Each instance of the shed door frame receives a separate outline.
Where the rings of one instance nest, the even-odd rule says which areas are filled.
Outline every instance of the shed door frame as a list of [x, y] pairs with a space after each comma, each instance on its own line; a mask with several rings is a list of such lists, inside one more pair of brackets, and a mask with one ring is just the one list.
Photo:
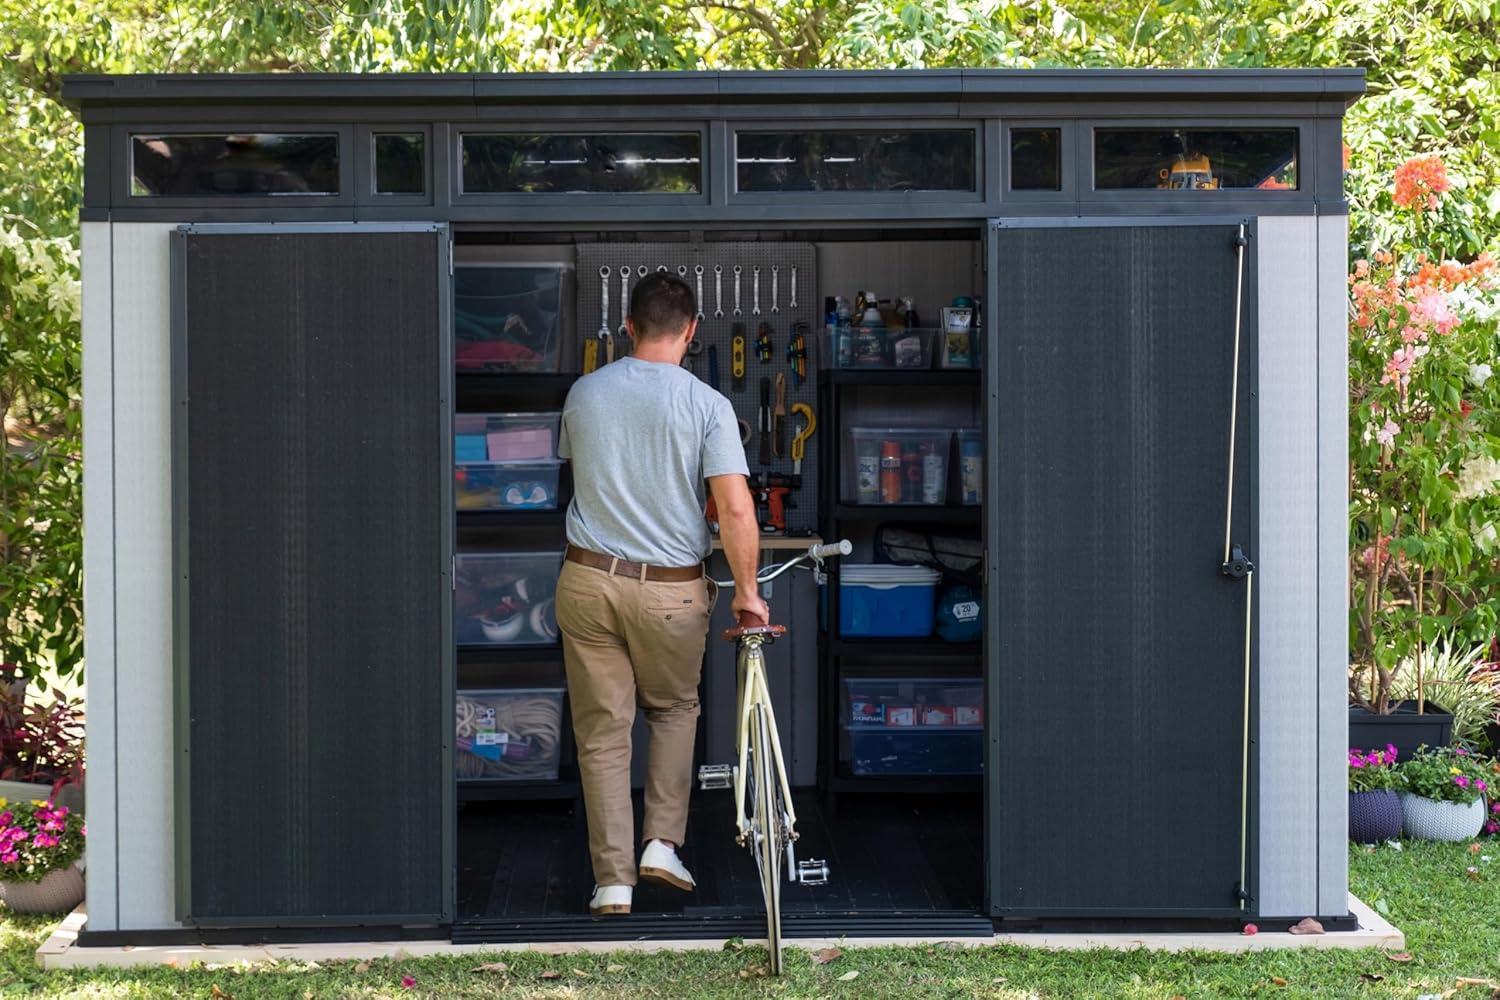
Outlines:
[[431, 681], [439, 693], [441, 746], [433, 748], [441, 759], [434, 776], [440, 783], [441, 806], [435, 839], [439, 841], [440, 911], [424, 913], [283, 915], [270, 914], [198, 919], [192, 914], [192, 821], [191, 817], [189, 568], [188, 503], [189, 474], [187, 328], [187, 238], [192, 235], [387, 234], [432, 234], [435, 242], [437, 313], [434, 317], [437, 385], [433, 445], [440, 468], [451, 469], [453, 390], [451, 273], [453, 246], [451, 225], [439, 222], [261, 223], [187, 223], [173, 232], [170, 247], [172, 495], [174, 800], [175, 851], [174, 890], [177, 919], [187, 925], [210, 927], [392, 926], [452, 923], [455, 908], [456, 848], [456, 802], [452, 758], [454, 666], [451, 568], [455, 542], [451, 475], [442, 475], [434, 486], [441, 509], [439, 573], [435, 576], [441, 605], [439, 647], [432, 656], [437, 670]]
[[[985, 290], [990, 307], [985, 310], [984, 337], [990, 347], [983, 368], [984, 419], [986, 442], [984, 542], [986, 587], [984, 645], [986, 696], [985, 798], [987, 905], [994, 918], [1076, 918], [1141, 917], [1177, 918], [1250, 917], [1259, 913], [1255, 894], [1260, 868], [1258, 734], [1260, 726], [1259, 656], [1260, 602], [1257, 596], [1251, 602], [1249, 669], [1248, 746], [1246, 778], [1244, 873], [1240, 907], [1121, 910], [1117, 908], [1058, 907], [1008, 908], [1001, 906], [1005, 858], [1001, 856], [1000, 824], [1015, 821], [1007, 808], [1000, 779], [1001, 670], [998, 647], [1003, 610], [998, 607], [1002, 561], [994, 550], [997, 541], [991, 528], [1003, 474], [993, 457], [1002, 408], [995, 365], [1000, 362], [999, 281], [1002, 266], [997, 237], [1000, 230], [1086, 228], [1243, 226], [1247, 242], [1240, 299], [1243, 348], [1238, 362], [1242, 391], [1248, 382], [1248, 409], [1242, 402], [1236, 437], [1237, 453], [1246, 457], [1250, 471], [1241, 497], [1246, 497], [1247, 529], [1236, 532], [1235, 543], [1243, 541], [1253, 562], [1259, 551], [1258, 409], [1256, 375], [1258, 367], [1256, 234], [1257, 218], [1243, 214], [1183, 214], [1147, 216], [1000, 217], [988, 219], [984, 234]], [[1100, 829], [1100, 838], [1107, 838], [1107, 828]]]

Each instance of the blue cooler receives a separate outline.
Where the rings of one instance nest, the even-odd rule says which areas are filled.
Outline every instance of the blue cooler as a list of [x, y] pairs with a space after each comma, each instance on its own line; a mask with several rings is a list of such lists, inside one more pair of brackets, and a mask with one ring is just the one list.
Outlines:
[[845, 638], [925, 638], [933, 634], [936, 591], [940, 578], [939, 571], [915, 565], [844, 565], [839, 572], [840, 635]]

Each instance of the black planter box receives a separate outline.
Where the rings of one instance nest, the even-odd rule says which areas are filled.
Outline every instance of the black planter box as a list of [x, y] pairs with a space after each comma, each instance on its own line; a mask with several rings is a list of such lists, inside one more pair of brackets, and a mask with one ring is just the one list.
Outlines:
[[1446, 746], [1451, 740], [1454, 716], [1432, 702], [1426, 702], [1424, 714], [1417, 714], [1416, 702], [1398, 702], [1393, 713], [1388, 715], [1376, 715], [1354, 706], [1350, 706], [1349, 725], [1349, 747], [1365, 750], [1385, 748], [1389, 744], [1396, 745], [1399, 761], [1410, 759], [1420, 745], [1435, 747]]

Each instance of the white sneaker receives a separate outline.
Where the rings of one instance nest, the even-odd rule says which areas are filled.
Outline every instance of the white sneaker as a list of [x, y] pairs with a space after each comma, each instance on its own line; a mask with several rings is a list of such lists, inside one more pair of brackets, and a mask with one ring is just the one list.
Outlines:
[[639, 867], [639, 873], [641, 877], [684, 891], [693, 891], [696, 885], [691, 875], [679, 858], [674, 848], [659, 840], [650, 840], [643, 852]]
[[596, 915], [630, 914], [634, 887], [626, 885], [612, 885], [610, 886], [596, 886], [589, 903], [590, 913]]

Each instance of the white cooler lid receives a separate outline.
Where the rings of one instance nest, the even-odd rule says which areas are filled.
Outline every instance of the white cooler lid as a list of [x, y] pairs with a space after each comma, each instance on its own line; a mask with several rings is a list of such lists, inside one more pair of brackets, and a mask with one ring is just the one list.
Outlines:
[[848, 584], [899, 585], [936, 585], [942, 576], [938, 571], [931, 568], [915, 565], [865, 564], [843, 564], [840, 569], [840, 582]]

